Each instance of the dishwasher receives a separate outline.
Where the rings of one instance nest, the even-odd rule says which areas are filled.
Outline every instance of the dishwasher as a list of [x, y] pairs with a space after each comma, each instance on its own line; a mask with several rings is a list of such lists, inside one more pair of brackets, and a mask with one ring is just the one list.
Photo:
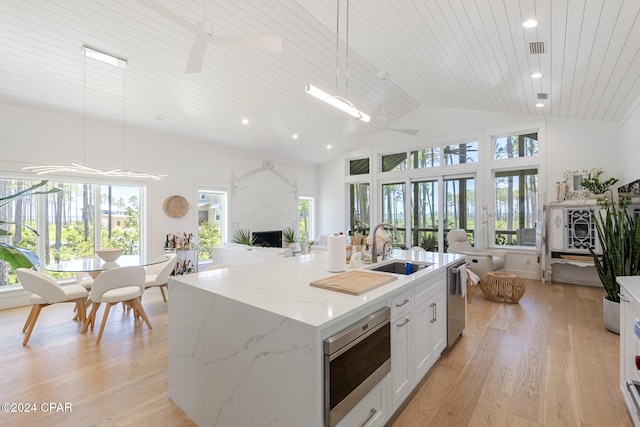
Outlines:
[[466, 310], [467, 306], [466, 283], [467, 278], [466, 269], [467, 262], [463, 259], [454, 263], [447, 267], [446, 285], [447, 287], [447, 347], [453, 346], [459, 337], [465, 333], [466, 323]]

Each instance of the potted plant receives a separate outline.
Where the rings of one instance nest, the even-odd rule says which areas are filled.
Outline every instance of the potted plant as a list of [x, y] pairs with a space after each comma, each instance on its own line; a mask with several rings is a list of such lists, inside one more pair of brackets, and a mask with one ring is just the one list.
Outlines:
[[252, 234], [250, 230], [238, 229], [233, 235], [233, 242], [238, 244], [242, 244], [250, 246], [253, 246], [255, 242], [255, 238]]
[[612, 191], [609, 197], [598, 198], [600, 209], [594, 216], [596, 230], [603, 254], [598, 256], [591, 247], [589, 250], [594, 260], [595, 267], [601, 282], [608, 294], [603, 298], [603, 318], [605, 326], [608, 330], [619, 334], [619, 301], [620, 286], [615, 279], [619, 276], [627, 276], [640, 275], [640, 220], [628, 210], [630, 198], [626, 196], [620, 197], [617, 203], [613, 199]]
[[588, 174], [587, 177], [582, 179], [581, 184], [587, 190], [594, 194], [603, 194], [613, 185], [619, 181], [617, 178], [610, 178], [605, 181], [600, 182], [600, 177], [603, 173], [601, 169], [597, 169], [593, 172]]
[[297, 238], [296, 230], [292, 227], [285, 227], [282, 231], [283, 240], [284, 242], [288, 246], [285, 246], [283, 243], [283, 247], [287, 247], [291, 248], [291, 249], [295, 249]]
[[[33, 251], [15, 246], [5, 242], [0, 242], [0, 260], [5, 261], [15, 269], [20, 268], [33, 268], [39, 264], [37, 256]], [[0, 208], [12, 202], [21, 197], [25, 197], [40, 194], [50, 194], [59, 192], [60, 188], [54, 188], [43, 191], [35, 191], [47, 184], [49, 180], [42, 180], [42, 181], [15, 193], [0, 198]], [[28, 229], [38, 235], [37, 230], [25, 224], [0, 220], [0, 225], [8, 224], [12, 224], [18, 227], [23, 227]], [[0, 238], [11, 236], [11, 232], [0, 226]]]

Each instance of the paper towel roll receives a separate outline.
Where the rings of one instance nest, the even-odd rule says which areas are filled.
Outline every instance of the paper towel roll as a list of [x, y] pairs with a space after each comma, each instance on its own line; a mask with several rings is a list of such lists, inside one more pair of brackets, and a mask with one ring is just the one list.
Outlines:
[[328, 236], [327, 242], [328, 262], [328, 272], [341, 272], [345, 271], [346, 261], [346, 243], [345, 238], [342, 234], [337, 236]]

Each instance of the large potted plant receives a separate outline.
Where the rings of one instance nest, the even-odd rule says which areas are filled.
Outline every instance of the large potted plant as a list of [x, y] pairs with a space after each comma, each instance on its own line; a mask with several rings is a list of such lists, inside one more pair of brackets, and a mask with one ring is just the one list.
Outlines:
[[[15, 269], [20, 268], [32, 268], [38, 265], [38, 260], [36, 255], [33, 251], [15, 246], [5, 242], [0, 242], [0, 260], [5, 261]], [[37, 191], [36, 190], [47, 185], [48, 180], [42, 180], [42, 181], [15, 193], [0, 198], [0, 208], [12, 202], [21, 197], [26, 197], [31, 195], [56, 193], [60, 191], [59, 187], [47, 190]], [[37, 231], [28, 225], [17, 222], [6, 221], [0, 220], [0, 240], [10, 236], [12, 232], [1, 226], [13, 225], [26, 228], [38, 235]]]
[[617, 276], [631, 276], [640, 274], [640, 222], [637, 216], [633, 215], [629, 209], [630, 198], [622, 195], [616, 203], [611, 192], [609, 197], [598, 198], [599, 211], [594, 214], [595, 226], [603, 255], [596, 254], [593, 249], [589, 249], [594, 261], [595, 267], [601, 282], [607, 293], [603, 300], [603, 318], [605, 326], [608, 330], [619, 334], [620, 328], [619, 311], [619, 297], [620, 287], [616, 280]]

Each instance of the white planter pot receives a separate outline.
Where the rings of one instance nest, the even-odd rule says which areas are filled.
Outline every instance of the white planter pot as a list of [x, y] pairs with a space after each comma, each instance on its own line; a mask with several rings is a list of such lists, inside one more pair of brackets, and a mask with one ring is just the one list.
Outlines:
[[610, 331], [619, 335], [620, 333], [620, 303], [611, 301], [603, 297], [603, 320], [605, 328]]

